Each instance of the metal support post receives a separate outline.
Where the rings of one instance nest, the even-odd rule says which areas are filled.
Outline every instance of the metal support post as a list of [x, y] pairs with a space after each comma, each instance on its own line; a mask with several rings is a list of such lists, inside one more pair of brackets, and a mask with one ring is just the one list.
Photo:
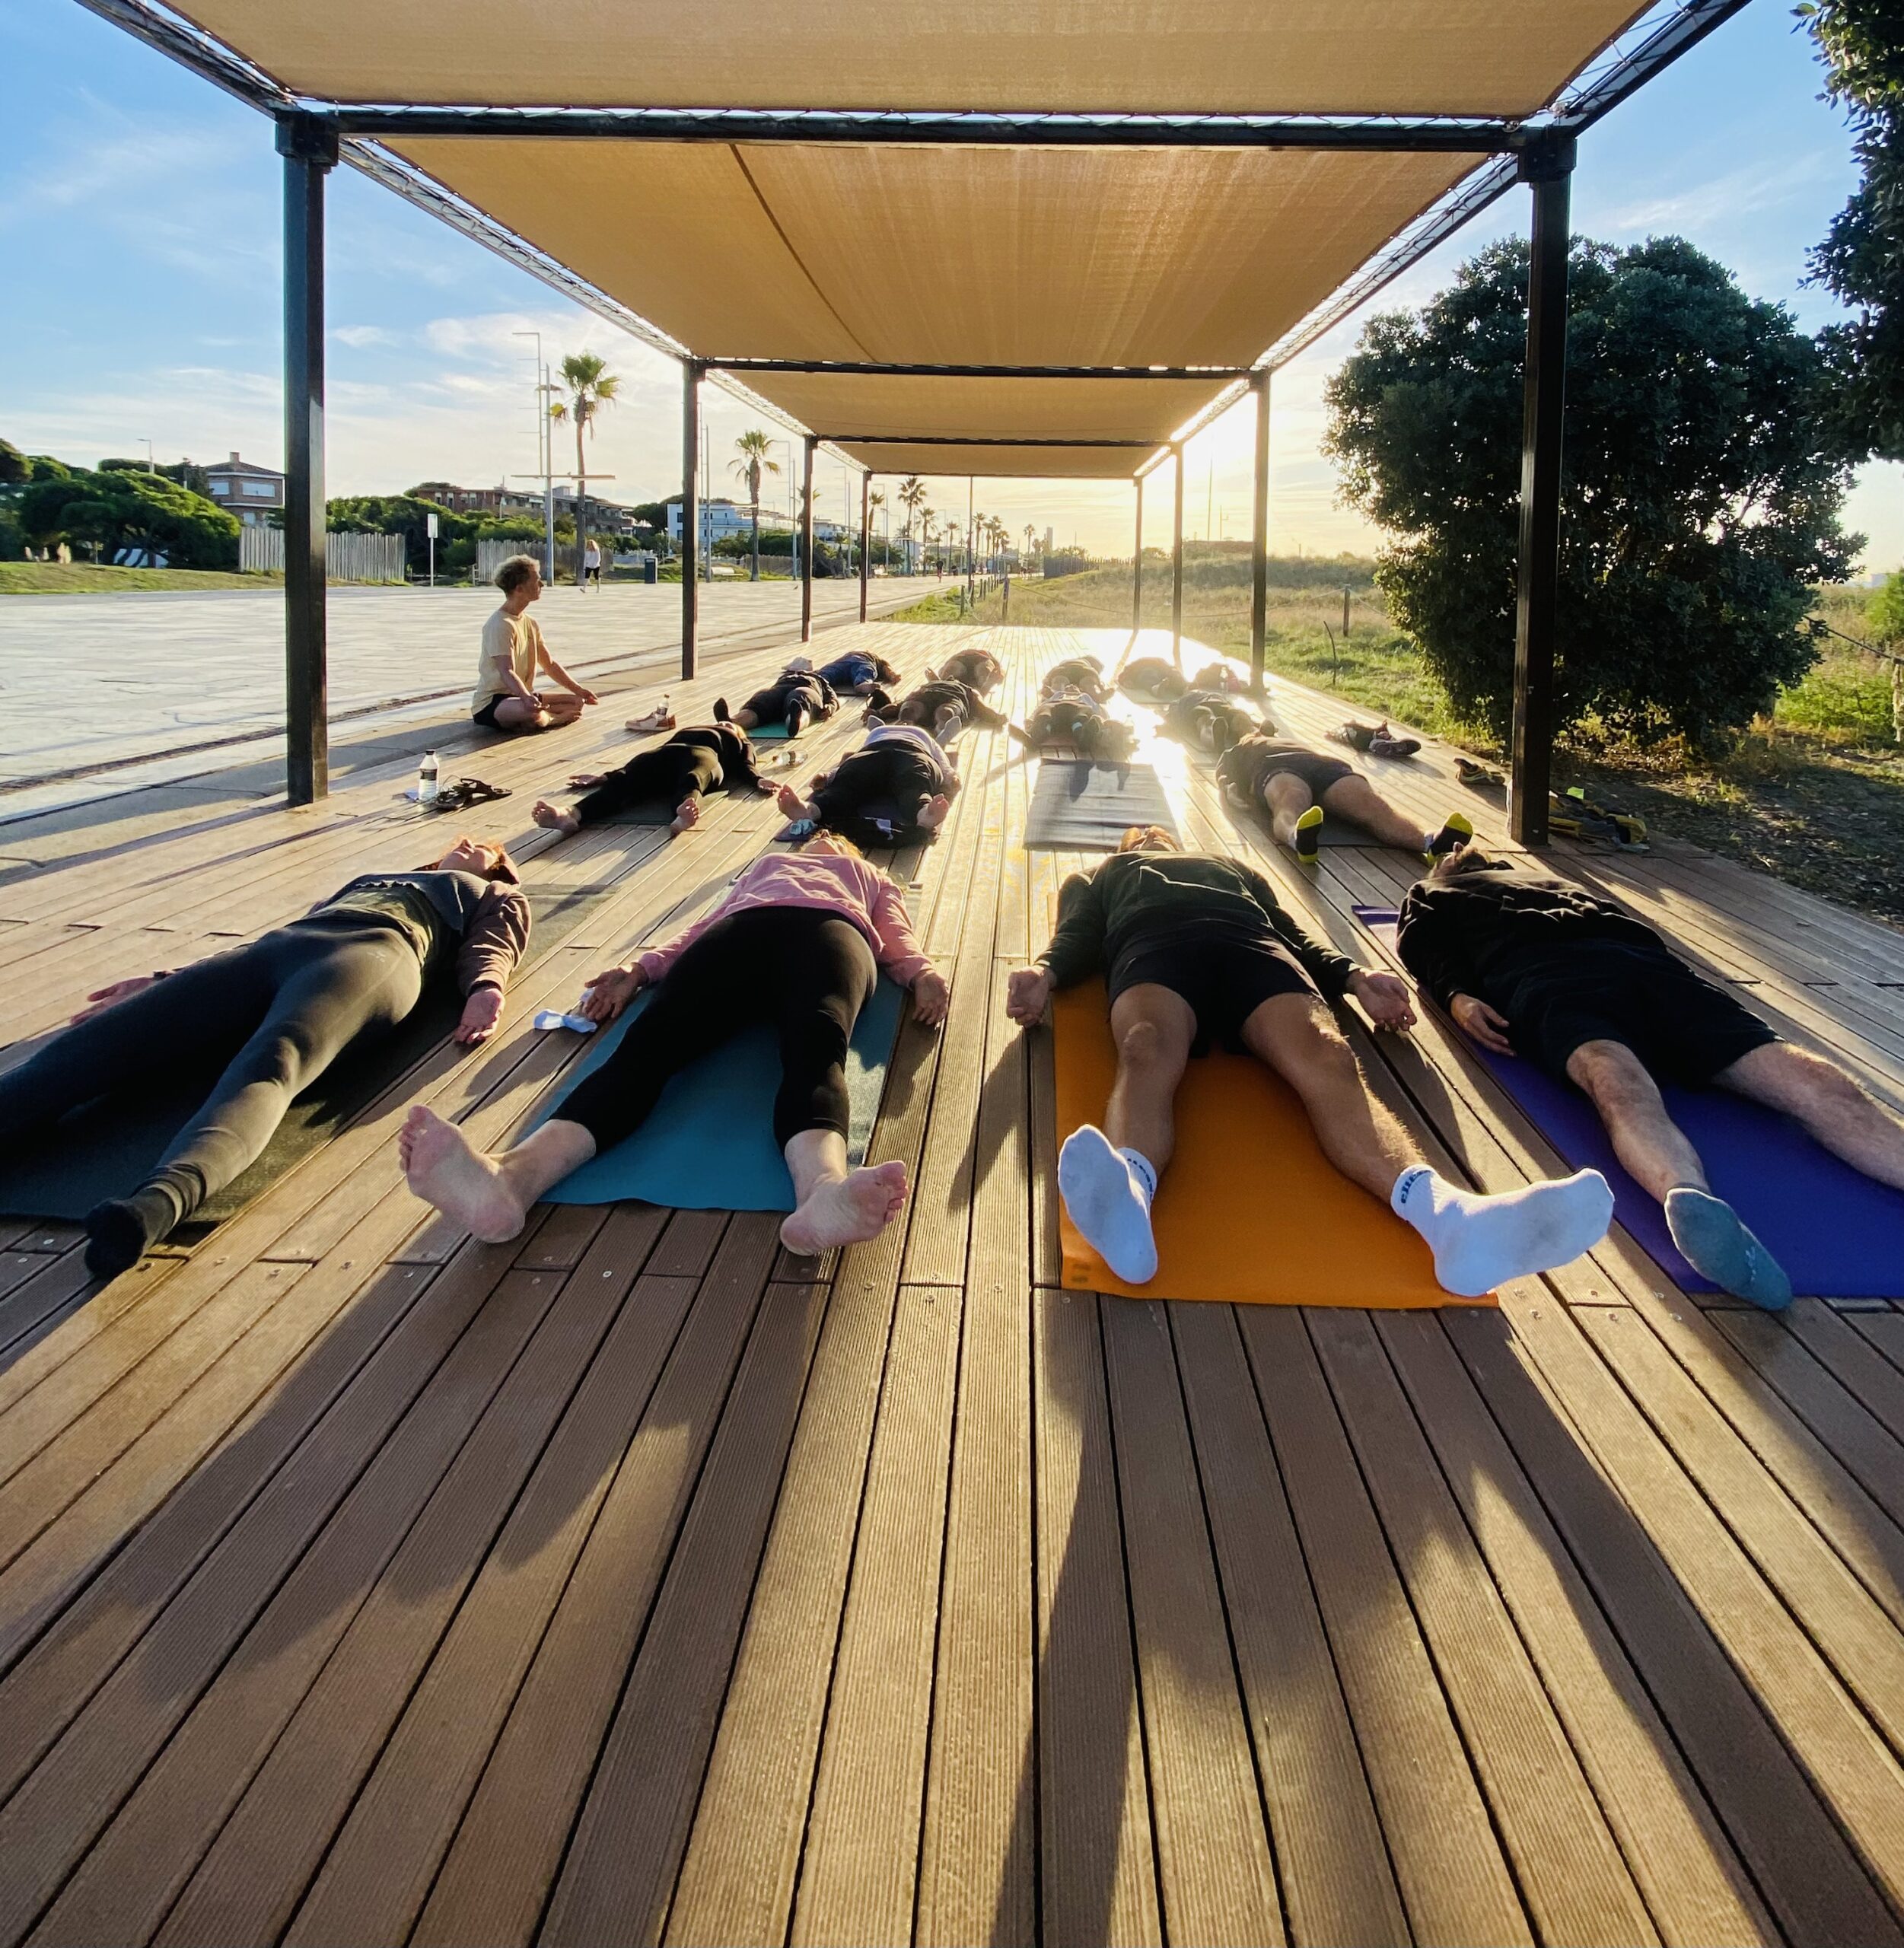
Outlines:
[[1142, 605], [1144, 479], [1141, 475], [1135, 481], [1133, 588], [1132, 630], [1134, 639], [1141, 630]]
[[1548, 808], [1554, 727], [1553, 673], [1559, 557], [1565, 379], [1567, 352], [1570, 183], [1577, 145], [1571, 135], [1546, 137], [1524, 152], [1520, 171], [1533, 194], [1515, 652], [1511, 751], [1510, 826], [1514, 841], [1530, 848], [1545, 847], [1549, 839]]
[[862, 625], [867, 622], [868, 612], [871, 532], [870, 472], [863, 472], [861, 478], [860, 533], [858, 620]]
[[1266, 639], [1268, 501], [1269, 486], [1270, 371], [1264, 368], [1251, 374], [1250, 385], [1256, 398], [1256, 418], [1255, 432], [1252, 536], [1250, 695], [1259, 698], [1263, 695]]
[[699, 501], [700, 384], [704, 369], [699, 361], [683, 361], [683, 486], [681, 527], [681, 676], [684, 681], [696, 676], [698, 648], [699, 560], [701, 513]]
[[327, 795], [328, 772], [326, 504], [324, 470], [324, 246], [325, 176], [339, 160], [337, 132], [321, 117], [299, 113], [285, 116], [277, 122], [276, 147], [285, 159], [284, 324], [285, 433], [285, 642], [287, 684], [287, 797], [291, 804], [312, 804]]
[[803, 496], [801, 513], [801, 543], [804, 571], [801, 585], [801, 642], [810, 642], [813, 633], [813, 588], [814, 576], [814, 544], [813, 498], [813, 463], [817, 443], [815, 437], [808, 434], [804, 441]]
[[1182, 660], [1183, 570], [1183, 524], [1185, 485], [1185, 455], [1181, 446], [1173, 447], [1174, 464], [1172, 622], [1173, 664], [1180, 669]]

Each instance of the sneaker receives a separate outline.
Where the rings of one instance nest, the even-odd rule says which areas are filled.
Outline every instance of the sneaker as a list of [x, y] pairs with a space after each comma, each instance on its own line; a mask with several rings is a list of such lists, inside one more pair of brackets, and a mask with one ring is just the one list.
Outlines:
[[1367, 747], [1369, 756], [1384, 759], [1406, 759], [1418, 752], [1422, 746], [1419, 739], [1393, 735], [1384, 724], [1382, 730], [1371, 738]]

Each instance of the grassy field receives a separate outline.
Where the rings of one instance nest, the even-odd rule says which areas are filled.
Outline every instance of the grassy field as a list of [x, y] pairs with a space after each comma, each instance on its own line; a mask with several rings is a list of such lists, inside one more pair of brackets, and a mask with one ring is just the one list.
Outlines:
[[259, 587], [282, 582], [282, 575], [166, 568], [148, 568], [82, 563], [20, 562], [0, 562], [0, 594], [35, 595], [161, 590], [175, 592]]
[[[1600, 796], [1642, 815], [1657, 832], [1690, 841], [1892, 921], [1904, 925], [1904, 753], [1895, 738], [1889, 668], [1847, 644], [1828, 639], [1818, 664], [1722, 759], [1704, 759], [1676, 743], [1645, 747], [1577, 732], [1555, 754], [1559, 783], [1589, 785]], [[1498, 759], [1485, 733], [1457, 719], [1411, 645], [1391, 628], [1368, 561], [1272, 562], [1266, 660], [1271, 670]], [[1249, 568], [1246, 550], [1221, 546], [1186, 555], [1185, 632], [1230, 654], [1248, 655]], [[1128, 629], [1132, 611], [1129, 569], [1114, 567], [1052, 581], [1014, 580], [1010, 620], [1018, 625]], [[1863, 636], [1870, 590], [1820, 590], [1817, 614], [1848, 636]], [[1142, 619], [1148, 628], [1169, 625], [1170, 565], [1161, 556], [1146, 561]], [[915, 603], [899, 620], [956, 621], [954, 597]], [[1000, 621], [1003, 606], [995, 594], [980, 605], [978, 620]], [[1348, 629], [1342, 631], [1343, 590], [1348, 590]]]

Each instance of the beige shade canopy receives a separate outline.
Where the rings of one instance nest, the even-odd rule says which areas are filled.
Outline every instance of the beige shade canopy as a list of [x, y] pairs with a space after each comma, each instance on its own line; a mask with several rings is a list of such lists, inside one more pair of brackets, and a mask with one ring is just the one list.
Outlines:
[[177, 9], [298, 93], [335, 101], [534, 106], [868, 109], [1107, 113], [1526, 116], [1534, 112], [1642, 10], [1626, 0], [968, 0], [955, 8], [906, 0], [837, 0], [820, 10], [782, 0], [714, 0], [661, 11], [639, 0], [174, 0]]
[[1036, 447], [1019, 444], [953, 445], [917, 443], [862, 444], [848, 440], [836, 443], [841, 452], [870, 471], [892, 475], [916, 474], [943, 477], [1112, 479], [1129, 479], [1147, 457], [1151, 447], [1104, 448], [1068, 446]]
[[[1239, 367], [1258, 360], [1476, 167], [1480, 154], [1349, 148], [670, 139], [495, 132], [384, 138], [393, 154], [701, 358], [1008, 367]], [[1643, 8], [1619, 0], [971, 0], [958, 9], [844, 0], [820, 14], [775, 0], [714, 0], [662, 17], [630, 0], [572, 0], [556, 11], [517, 0], [193, 0], [180, 11], [288, 88], [320, 101], [389, 105], [1279, 114], [1521, 115], [1541, 108]], [[1220, 393], [1225, 379], [1049, 381], [748, 373], [746, 383], [776, 406], [880, 469], [1126, 475]], [[957, 449], [852, 446], [853, 434], [998, 442]], [[1132, 449], [1036, 444], [1129, 438]]]

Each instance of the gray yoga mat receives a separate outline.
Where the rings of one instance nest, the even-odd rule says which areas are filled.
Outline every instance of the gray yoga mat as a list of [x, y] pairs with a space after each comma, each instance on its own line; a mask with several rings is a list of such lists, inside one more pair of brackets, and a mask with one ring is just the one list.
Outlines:
[[1132, 826], [1156, 825], [1178, 836], [1178, 828], [1167, 795], [1152, 766], [1103, 761], [1044, 759], [1041, 764], [1027, 818], [1024, 844], [1027, 849], [1113, 851], [1125, 831]]
[[[149, 1174], [180, 1128], [205, 1100], [212, 1079], [202, 1075], [189, 1082], [163, 1080], [75, 1110], [18, 1153], [0, 1155], [0, 1215], [79, 1221], [100, 1201], [126, 1195]], [[189, 1245], [244, 1210], [289, 1170], [312, 1154], [453, 1032], [461, 1012], [462, 998], [447, 985], [432, 986], [410, 1017], [387, 1035], [350, 1048], [292, 1104], [264, 1153], [174, 1234], [170, 1241]], [[586, 886], [531, 889], [532, 947], [539, 953], [556, 945], [578, 925], [607, 888]]]

